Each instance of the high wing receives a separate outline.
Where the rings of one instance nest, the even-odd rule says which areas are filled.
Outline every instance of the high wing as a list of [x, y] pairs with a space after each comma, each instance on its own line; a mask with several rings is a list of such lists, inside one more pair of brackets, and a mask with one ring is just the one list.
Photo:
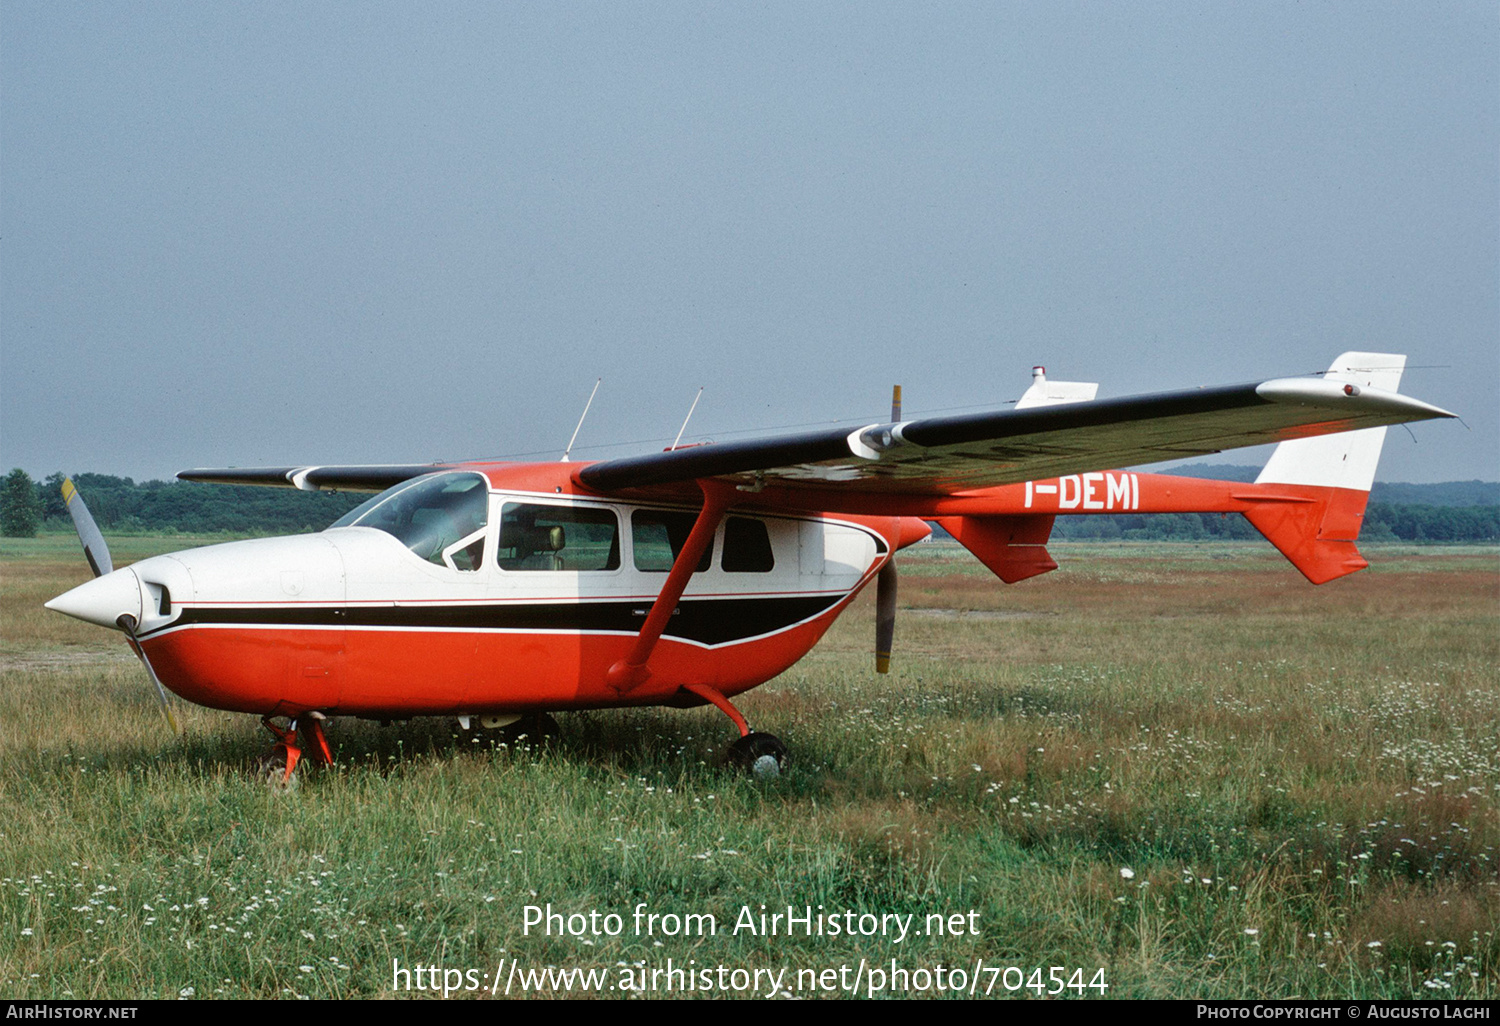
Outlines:
[[[768, 504], [857, 511], [867, 497], [873, 510], [884, 499], [949, 497], [999, 485], [1206, 455], [1226, 450], [1426, 419], [1454, 417], [1452, 413], [1395, 392], [1345, 380], [1331, 371], [1327, 378], [1293, 378], [1112, 399], [846, 427], [697, 446], [576, 466], [575, 484], [593, 493], [634, 498], [697, 499], [696, 480], [726, 479], [750, 494], [769, 489]], [[459, 463], [194, 469], [176, 475], [189, 481], [290, 487], [306, 490], [379, 491], [416, 476], [453, 468]], [[1374, 354], [1347, 353], [1340, 361]]]
[[580, 466], [574, 477], [581, 486], [604, 494], [645, 496], [672, 492], [683, 483], [704, 478], [728, 479], [752, 493], [773, 484], [782, 496], [801, 490], [856, 496], [942, 496], [1011, 483], [1210, 454], [1227, 449], [1455, 415], [1398, 393], [1332, 380], [1295, 378], [1036, 408], [875, 424], [850, 431], [844, 428], [695, 447]]

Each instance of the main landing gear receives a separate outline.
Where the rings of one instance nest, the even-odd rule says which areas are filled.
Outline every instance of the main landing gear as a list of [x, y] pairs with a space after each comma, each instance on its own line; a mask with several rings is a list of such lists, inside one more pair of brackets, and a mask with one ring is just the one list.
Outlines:
[[[313, 710], [301, 717], [289, 717], [287, 726], [283, 727], [276, 725], [270, 716], [263, 717], [262, 723], [277, 740], [272, 752], [258, 763], [256, 775], [274, 789], [283, 790], [289, 789], [295, 785], [294, 772], [303, 756], [304, 746], [312, 759], [325, 765], [331, 764], [333, 760], [323, 727], [326, 715]], [[298, 745], [300, 725], [302, 745]]]
[[789, 754], [785, 745], [772, 734], [753, 732], [743, 716], [722, 693], [706, 685], [688, 684], [683, 689], [712, 704], [729, 716], [741, 733], [741, 737], [731, 745], [726, 754], [726, 763], [759, 779], [771, 779], [779, 776], [789, 765]]
[[485, 741], [511, 748], [539, 750], [554, 744], [561, 735], [561, 728], [553, 716], [545, 712], [530, 712], [518, 714], [464, 714], [457, 717], [460, 728], [465, 731], [480, 728], [473, 739], [476, 743]]
[[752, 732], [743, 736], [731, 745], [727, 753], [727, 763], [760, 779], [777, 778], [789, 763], [789, 754], [785, 745], [776, 737], [768, 733]]
[[512, 748], [539, 750], [554, 744], [560, 736], [561, 729], [554, 717], [544, 712], [524, 713], [515, 720], [499, 728], [498, 742]]
[[[280, 725], [270, 716], [263, 717], [262, 723], [276, 740], [272, 752], [257, 763], [255, 776], [277, 791], [291, 789], [296, 783], [295, 771], [305, 755], [314, 762], [329, 765], [333, 760], [323, 725], [327, 718], [322, 712], [312, 711], [297, 717], [285, 717], [286, 725]], [[722, 693], [707, 685], [683, 685], [683, 690], [719, 708], [734, 722], [741, 736], [727, 749], [725, 763], [760, 780], [779, 777], [789, 765], [789, 754], [785, 745], [772, 734], [752, 731], [744, 717]], [[554, 741], [561, 732], [556, 720], [547, 713], [534, 712], [513, 716], [479, 717], [481, 727], [498, 732], [500, 743], [516, 748], [539, 749]], [[459, 721], [468, 729], [470, 716], [462, 716]]]

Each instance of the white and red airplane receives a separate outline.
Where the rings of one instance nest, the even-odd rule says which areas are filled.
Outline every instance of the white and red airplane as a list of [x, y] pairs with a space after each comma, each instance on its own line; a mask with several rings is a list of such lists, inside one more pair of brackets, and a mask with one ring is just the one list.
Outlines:
[[[146, 665], [170, 719], [165, 688], [206, 707], [257, 714], [276, 737], [274, 774], [288, 782], [303, 750], [331, 759], [322, 722], [338, 714], [386, 720], [441, 714], [494, 727], [559, 710], [715, 704], [740, 730], [730, 760], [763, 774], [780, 771], [787, 753], [777, 738], [752, 731], [729, 699], [779, 675], [806, 654], [867, 583], [878, 581], [877, 671], [888, 666], [896, 604], [895, 553], [941, 525], [1006, 583], [1056, 569], [1045, 547], [1056, 515], [1193, 511], [1242, 513], [1315, 585], [1366, 567], [1355, 545], [1387, 424], [1454, 415], [1397, 393], [1405, 357], [1351, 351], [1318, 376], [1096, 401], [1094, 385], [1047, 381], [1039, 367], [1025, 397], [1005, 411], [902, 421], [898, 401], [888, 423], [683, 448], [596, 463], [475, 463], [192, 470], [178, 476], [193, 481], [380, 492], [321, 533], [226, 543], [153, 557], [113, 571], [102, 537], [70, 483], [64, 490], [96, 578], [52, 600], [47, 607], [124, 633]], [[1255, 484], [1185, 478], [1112, 469], [1280, 442]]]

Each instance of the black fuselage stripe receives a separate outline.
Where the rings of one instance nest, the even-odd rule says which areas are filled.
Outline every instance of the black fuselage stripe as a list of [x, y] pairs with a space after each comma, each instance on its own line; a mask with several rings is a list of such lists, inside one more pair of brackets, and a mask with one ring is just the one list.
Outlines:
[[[165, 627], [254, 625], [295, 627], [508, 630], [535, 630], [593, 632], [639, 632], [651, 605], [650, 601], [371, 607], [186, 607], [180, 617]], [[842, 601], [843, 595], [686, 601], [679, 604], [663, 635], [667, 637], [713, 645], [769, 634], [817, 616]]]

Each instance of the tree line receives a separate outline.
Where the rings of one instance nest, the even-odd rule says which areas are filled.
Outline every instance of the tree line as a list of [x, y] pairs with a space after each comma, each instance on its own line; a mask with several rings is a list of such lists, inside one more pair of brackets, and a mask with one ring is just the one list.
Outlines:
[[[1248, 521], [1236, 514], [1204, 513], [1179, 513], [1171, 514], [1112, 514], [1081, 516], [1058, 516], [1051, 537], [1061, 540], [1129, 540], [1176, 541], [1260, 539], [1260, 535]], [[1362, 542], [1395, 541], [1464, 543], [1500, 541], [1500, 505], [1474, 506], [1444, 506], [1371, 502], [1367, 507], [1359, 537]]]
[[[129, 478], [87, 473], [73, 478], [101, 530], [127, 533], [282, 534], [319, 531], [370, 496], [362, 493], [304, 492], [292, 489], [150, 481], [138, 483]], [[1367, 508], [1360, 539], [1368, 541], [1500, 542], [1500, 504], [1466, 505], [1372, 501]], [[1211, 513], [1117, 514], [1057, 517], [1052, 537], [1062, 540], [1231, 540], [1259, 538], [1254, 528], [1240, 516]], [[8, 474], [0, 491], [0, 530], [6, 536], [32, 537], [39, 529], [72, 530], [61, 491], [62, 475], [58, 472], [37, 483], [19, 468]], [[1497, 486], [1472, 481], [1448, 485], [1386, 486], [1392, 489], [1421, 489], [1414, 495], [1440, 499], [1455, 494], [1489, 496]]]
[[[322, 530], [350, 509], [369, 498], [369, 494], [318, 492], [251, 486], [208, 485], [155, 480], [138, 483], [129, 478], [83, 472], [72, 478], [101, 531], [126, 533], [259, 534], [288, 534]], [[7, 477], [0, 498], [0, 528], [6, 536], [34, 536], [38, 529], [71, 530], [73, 526], [61, 493], [62, 473], [55, 473], [35, 484], [18, 468]]]

